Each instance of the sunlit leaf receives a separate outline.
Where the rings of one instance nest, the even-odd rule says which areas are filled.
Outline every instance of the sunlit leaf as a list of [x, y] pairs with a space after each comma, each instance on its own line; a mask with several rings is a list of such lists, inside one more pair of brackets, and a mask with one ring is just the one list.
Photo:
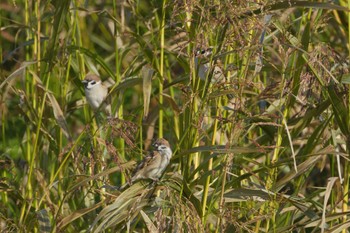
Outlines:
[[143, 91], [144, 109], [144, 118], [147, 118], [149, 111], [149, 107], [151, 95], [152, 85], [153, 69], [147, 66], [144, 66], [141, 71], [142, 78], [143, 82]]

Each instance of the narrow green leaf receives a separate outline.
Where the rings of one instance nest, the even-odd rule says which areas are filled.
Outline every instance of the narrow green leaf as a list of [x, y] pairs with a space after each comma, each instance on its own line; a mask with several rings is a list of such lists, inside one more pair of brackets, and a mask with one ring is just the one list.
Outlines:
[[346, 135], [347, 136], [349, 136], [349, 128], [350, 130], [348, 123], [348, 112], [347, 108], [348, 108], [345, 104], [343, 99], [342, 98], [341, 93], [335, 91], [336, 86], [329, 86], [328, 88], [329, 100], [331, 101], [332, 107], [334, 111], [334, 117], [339, 126], [342, 133]]
[[145, 212], [141, 210], [140, 212], [145, 222], [149, 232], [152, 233], [157, 233], [158, 231], [157, 227], [156, 227], [148, 216]]
[[93, 59], [93, 61], [101, 65], [101, 66], [106, 72], [110, 76], [115, 80], [115, 73], [111, 70], [109, 65], [104, 61], [104, 59], [97, 54], [92, 52], [91, 50], [83, 47], [72, 45], [67, 47], [68, 51], [71, 53], [78, 51], [86, 55], [92, 59]]
[[143, 91], [144, 109], [144, 118], [147, 118], [149, 111], [149, 107], [151, 95], [152, 85], [152, 79], [154, 70], [152, 69], [148, 66], [144, 66], [141, 71], [141, 73], [143, 81]]

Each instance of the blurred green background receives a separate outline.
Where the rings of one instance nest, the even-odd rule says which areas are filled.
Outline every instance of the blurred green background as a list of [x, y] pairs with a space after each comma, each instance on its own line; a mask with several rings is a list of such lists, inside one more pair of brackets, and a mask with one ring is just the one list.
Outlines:
[[[148, 232], [346, 232], [350, 224], [348, 216], [350, 117], [349, 101], [349, 1], [215, 1], [211, 0], [145, 1], [14, 0], [0, 2], [0, 94], [1, 137], [0, 146], [0, 232]], [[171, 143], [173, 158], [160, 182], [150, 185], [147, 180], [136, 183], [124, 191], [107, 188], [128, 182], [133, 168], [151, 148], [152, 139], [164, 137]], [[112, 100], [114, 118], [107, 118], [101, 111], [93, 112], [86, 102], [82, 82], [87, 73], [96, 73], [104, 80], [114, 80], [109, 96]], [[203, 56], [208, 49], [212, 52], [209, 56]], [[207, 66], [203, 77], [200, 70]], [[215, 82], [218, 72], [221, 80]]]

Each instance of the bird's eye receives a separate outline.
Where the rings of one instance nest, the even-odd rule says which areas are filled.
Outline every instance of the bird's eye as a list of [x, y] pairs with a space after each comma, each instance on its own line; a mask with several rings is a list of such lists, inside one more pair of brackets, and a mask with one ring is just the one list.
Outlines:
[[91, 85], [95, 85], [96, 83], [96, 81], [91, 81], [90, 83]]
[[163, 146], [159, 146], [159, 149], [164, 150], [166, 150], [167, 147], [162, 145]]

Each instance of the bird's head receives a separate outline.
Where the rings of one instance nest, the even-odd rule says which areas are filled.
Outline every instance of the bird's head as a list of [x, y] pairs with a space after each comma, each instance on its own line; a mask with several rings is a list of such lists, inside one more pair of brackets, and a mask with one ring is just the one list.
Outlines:
[[213, 50], [214, 49], [210, 47], [205, 49], [199, 48], [197, 48], [195, 52], [195, 57], [200, 58], [200, 59], [203, 58], [209, 58], [212, 54]]
[[88, 74], [82, 82], [84, 85], [85, 89], [91, 89], [101, 84], [101, 79], [95, 74]]
[[155, 149], [157, 151], [163, 154], [171, 155], [172, 153], [169, 143], [166, 139], [162, 138], [160, 138], [156, 140], [152, 145]]

